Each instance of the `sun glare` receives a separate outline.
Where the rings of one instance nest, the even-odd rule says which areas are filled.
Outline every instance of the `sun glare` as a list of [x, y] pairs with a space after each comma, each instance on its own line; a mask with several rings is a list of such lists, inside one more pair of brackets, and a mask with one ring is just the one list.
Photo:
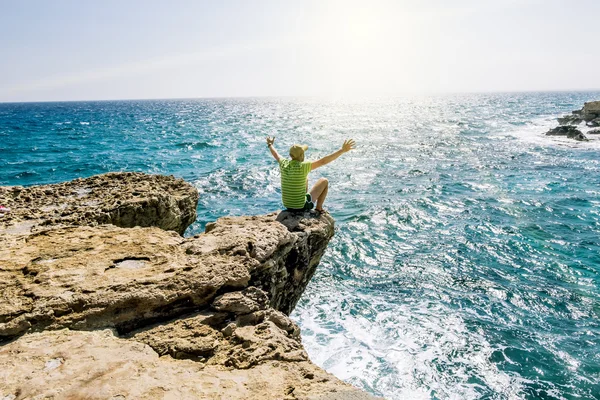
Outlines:
[[402, 56], [411, 52], [416, 43], [410, 35], [411, 22], [406, 19], [406, 14], [399, 8], [383, 8], [370, 5], [355, 4], [332, 8], [322, 18], [313, 42], [322, 63], [322, 73], [327, 75], [331, 91], [330, 96], [372, 92], [380, 93], [387, 90], [391, 75], [403, 73]]

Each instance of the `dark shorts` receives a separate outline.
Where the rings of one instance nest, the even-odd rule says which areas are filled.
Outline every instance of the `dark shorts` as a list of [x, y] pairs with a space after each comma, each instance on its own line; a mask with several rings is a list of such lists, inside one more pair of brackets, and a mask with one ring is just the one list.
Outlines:
[[307, 193], [306, 196], [306, 201], [304, 206], [305, 207], [296, 209], [294, 208], [287, 208], [287, 211], [296, 212], [300, 212], [312, 210], [315, 206], [309, 193]]

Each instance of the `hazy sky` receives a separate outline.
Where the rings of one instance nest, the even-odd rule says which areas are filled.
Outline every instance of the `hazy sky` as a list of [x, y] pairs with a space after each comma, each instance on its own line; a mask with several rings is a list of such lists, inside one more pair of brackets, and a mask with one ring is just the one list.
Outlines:
[[171, 0], [35, 1], [0, 0], [0, 101], [166, 98], [251, 96], [289, 96], [398, 95], [417, 92], [459, 92], [600, 89], [600, 53], [598, 49], [600, 4], [599, 0], [545, 0], [313, 1], [183, 1]]

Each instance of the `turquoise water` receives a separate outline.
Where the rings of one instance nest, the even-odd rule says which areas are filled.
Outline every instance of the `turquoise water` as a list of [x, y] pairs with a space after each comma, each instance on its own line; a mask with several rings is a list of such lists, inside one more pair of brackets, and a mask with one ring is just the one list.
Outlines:
[[586, 143], [542, 136], [558, 115], [581, 107], [582, 102], [600, 98], [600, 93], [529, 93], [342, 100], [306, 99], [219, 99], [54, 103], [0, 104], [0, 185], [29, 185], [58, 182], [109, 171], [129, 170], [183, 176], [201, 191], [198, 218], [186, 234], [201, 232], [206, 223], [224, 215], [261, 214], [279, 209], [278, 172], [263, 139], [272, 134], [281, 153], [294, 142], [309, 144], [308, 159], [323, 156], [337, 149], [347, 136], [357, 140], [358, 149], [310, 175], [312, 181], [327, 176], [331, 185], [326, 205], [337, 221], [336, 236], [293, 316], [303, 329], [303, 341], [312, 359], [330, 372], [373, 393], [395, 399], [519, 399], [600, 399], [600, 138]]

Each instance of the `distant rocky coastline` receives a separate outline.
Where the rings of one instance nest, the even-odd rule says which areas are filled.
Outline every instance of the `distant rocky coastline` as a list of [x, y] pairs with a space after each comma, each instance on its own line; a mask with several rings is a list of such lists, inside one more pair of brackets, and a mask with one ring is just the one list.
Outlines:
[[12, 210], [0, 219], [0, 400], [32, 398], [77, 399], [288, 399], [357, 400], [374, 398], [329, 374], [312, 363], [302, 345], [298, 326], [288, 317], [314, 273], [334, 231], [334, 220], [327, 215], [278, 213], [258, 216], [225, 217], [207, 225], [205, 233], [187, 239], [181, 236], [196, 217], [198, 191], [180, 178], [132, 173], [111, 173], [54, 185], [27, 187], [0, 187], [0, 203]]
[[600, 134], [600, 101], [594, 101], [590, 102], [586, 102], [582, 109], [572, 111], [572, 114], [563, 116], [558, 118], [559, 126], [550, 130], [545, 134], [548, 136], [565, 136], [565, 137], [580, 141], [585, 141], [589, 140], [579, 127], [581, 125], [591, 129], [585, 133], [589, 135]]

